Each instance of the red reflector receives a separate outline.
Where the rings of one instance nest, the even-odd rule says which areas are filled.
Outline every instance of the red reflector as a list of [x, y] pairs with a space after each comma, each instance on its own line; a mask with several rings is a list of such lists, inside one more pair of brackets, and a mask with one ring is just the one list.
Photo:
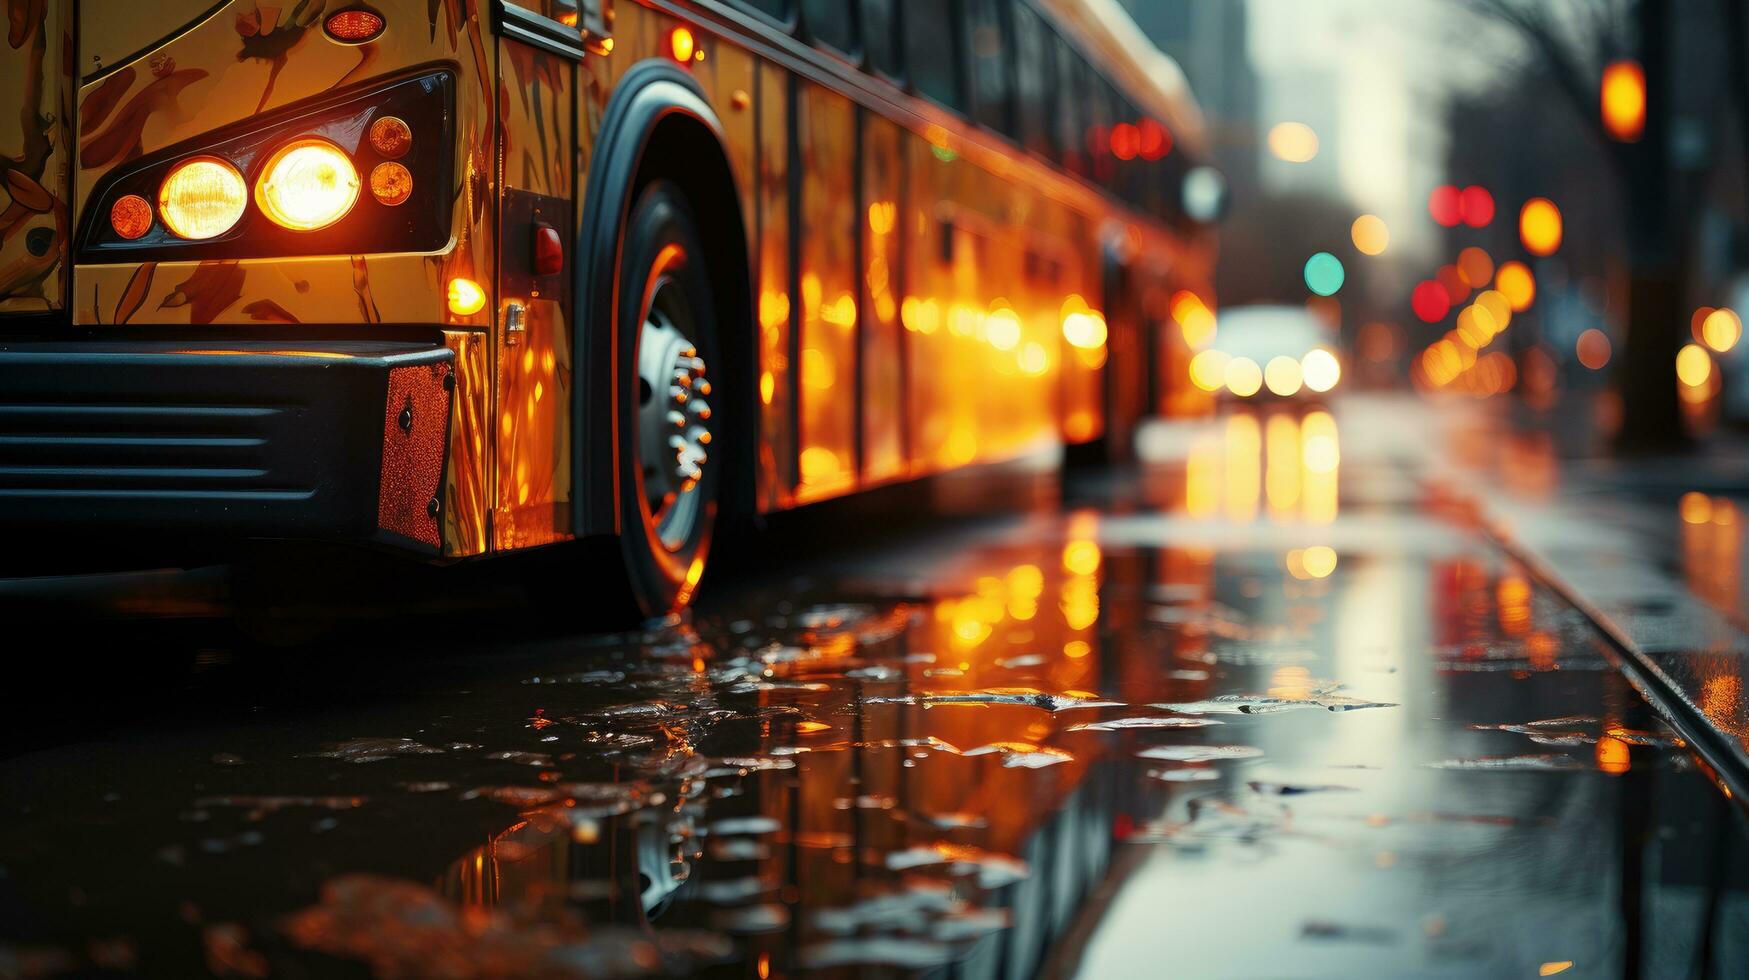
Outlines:
[[363, 43], [374, 39], [382, 33], [385, 23], [381, 16], [371, 11], [360, 9], [352, 9], [337, 12], [328, 17], [325, 23], [326, 32], [336, 40], [348, 43]]
[[564, 255], [562, 241], [556, 229], [549, 225], [538, 223], [533, 226], [533, 257], [534, 273], [540, 276], [561, 274], [564, 267]]

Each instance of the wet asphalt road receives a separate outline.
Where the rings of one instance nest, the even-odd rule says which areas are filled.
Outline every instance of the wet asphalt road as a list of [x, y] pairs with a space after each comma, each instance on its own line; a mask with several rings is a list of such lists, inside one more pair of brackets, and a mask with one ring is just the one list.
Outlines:
[[1485, 542], [1457, 506], [1423, 481], [1433, 447], [1394, 413], [1336, 407], [1151, 427], [1135, 472], [1077, 477], [1061, 495], [1048, 473], [976, 474], [932, 487], [928, 520], [867, 509], [784, 523], [768, 543], [772, 553], [711, 595], [689, 622], [625, 636], [554, 632], [513, 605], [439, 616], [402, 610], [293, 650], [262, 650], [211, 618], [225, 591], [198, 577], [138, 587], [119, 620], [52, 615], [56, 628], [13, 646], [28, 671], [6, 696], [12, 720], [0, 769], [0, 975], [496, 977], [708, 975], [1167, 976], [1743, 976], [1749, 969], [1749, 843], [1742, 819], [1621, 678], [1588, 623]]

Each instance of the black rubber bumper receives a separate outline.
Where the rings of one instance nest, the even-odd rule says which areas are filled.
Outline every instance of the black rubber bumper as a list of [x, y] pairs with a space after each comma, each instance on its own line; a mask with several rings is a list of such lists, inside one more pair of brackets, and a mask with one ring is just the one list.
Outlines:
[[413, 418], [411, 398], [404, 417], [388, 406], [392, 372], [409, 367], [449, 390], [454, 353], [437, 344], [344, 342], [320, 344], [133, 342], [0, 343], [0, 526], [12, 541], [64, 536], [118, 536], [207, 541], [249, 537], [374, 541], [435, 553], [438, 545], [384, 530], [384, 479], [400, 467], [383, 465], [399, 421], [412, 425], [448, 427], [446, 395], [441, 418]]

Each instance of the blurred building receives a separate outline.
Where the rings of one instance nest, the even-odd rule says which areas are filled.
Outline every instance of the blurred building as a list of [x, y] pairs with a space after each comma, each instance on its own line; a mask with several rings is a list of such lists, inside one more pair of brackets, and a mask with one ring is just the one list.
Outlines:
[[1257, 139], [1259, 82], [1248, 52], [1248, 12], [1245, 0], [1122, 0], [1125, 7], [1146, 34], [1181, 66], [1208, 120], [1217, 162], [1235, 196], [1248, 193], [1256, 186], [1260, 148]]

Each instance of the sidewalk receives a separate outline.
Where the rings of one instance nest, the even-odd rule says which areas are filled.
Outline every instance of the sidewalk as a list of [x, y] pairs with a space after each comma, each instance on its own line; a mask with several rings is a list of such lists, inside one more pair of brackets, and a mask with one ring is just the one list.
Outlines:
[[1716, 439], [1689, 456], [1617, 460], [1582, 432], [1584, 422], [1569, 414], [1557, 417], [1479, 408], [1440, 413], [1446, 430], [1436, 443], [1456, 448], [1429, 467], [1431, 484], [1476, 507], [1479, 522], [1497, 542], [1592, 620], [1616, 647], [1629, 678], [1714, 769], [1719, 783], [1741, 800], [1749, 789], [1749, 707], [1743, 700], [1745, 657], [1749, 652], [1749, 605], [1743, 536], [1749, 517], [1749, 446], [1730, 438]]

